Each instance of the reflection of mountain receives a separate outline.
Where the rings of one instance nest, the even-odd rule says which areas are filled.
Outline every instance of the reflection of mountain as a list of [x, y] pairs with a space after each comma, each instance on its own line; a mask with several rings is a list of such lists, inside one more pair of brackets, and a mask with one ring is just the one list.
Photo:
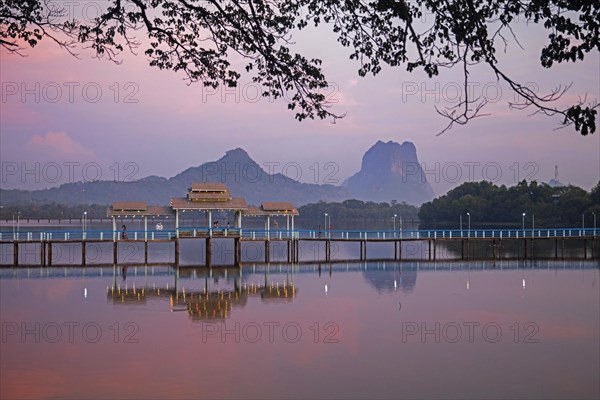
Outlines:
[[408, 293], [412, 292], [416, 284], [417, 274], [417, 269], [408, 269], [406, 270], [387, 270], [383, 271], [379, 270], [371, 270], [363, 271], [363, 276], [368, 283], [376, 289], [378, 293], [389, 291], [394, 291], [395, 289], [394, 281], [396, 281], [396, 287], [400, 288], [403, 292]]

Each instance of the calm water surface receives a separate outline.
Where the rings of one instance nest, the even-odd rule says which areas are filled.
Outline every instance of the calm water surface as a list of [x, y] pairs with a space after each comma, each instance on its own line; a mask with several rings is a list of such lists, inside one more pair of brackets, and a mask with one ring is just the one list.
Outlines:
[[600, 276], [597, 262], [493, 262], [382, 263], [246, 266], [241, 269], [176, 269], [168, 267], [117, 267], [0, 269], [0, 319], [3, 326], [0, 359], [0, 398], [9, 398], [318, 398], [598, 398], [600, 394]]

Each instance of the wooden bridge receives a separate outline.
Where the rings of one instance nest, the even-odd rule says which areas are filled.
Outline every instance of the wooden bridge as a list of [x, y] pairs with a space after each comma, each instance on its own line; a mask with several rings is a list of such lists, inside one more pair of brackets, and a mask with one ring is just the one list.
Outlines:
[[[599, 259], [599, 247], [600, 229], [590, 228], [530, 229], [413, 230], [319, 230], [285, 229], [281, 230], [261, 229], [184, 227], [172, 230], [140, 230], [128, 231], [125, 238], [119, 230], [47, 230], [41, 229], [24, 231], [0, 232], [0, 262], [2, 266], [19, 266], [19, 247], [25, 244], [39, 244], [39, 266], [49, 266], [53, 265], [53, 247], [58, 244], [75, 243], [81, 245], [81, 265], [86, 265], [86, 246], [91, 243], [112, 243], [113, 253], [113, 264], [118, 264], [119, 243], [144, 243], [144, 263], [148, 265], [148, 248], [150, 244], [165, 242], [174, 244], [174, 253], [175, 265], [179, 265], [181, 242], [189, 240], [204, 240], [206, 266], [212, 266], [212, 245], [214, 240], [232, 240], [234, 244], [234, 265], [239, 267], [243, 262], [241, 248], [243, 242], [261, 242], [264, 246], [264, 262], [270, 262], [271, 254], [270, 247], [273, 242], [282, 242], [287, 244], [287, 262], [299, 263], [300, 241], [323, 242], [325, 247], [324, 258], [312, 262], [331, 262], [331, 244], [335, 242], [359, 242], [359, 253], [358, 260], [368, 260], [367, 253], [368, 244], [385, 242], [393, 245], [394, 253], [393, 260], [403, 260], [402, 244], [408, 242], [421, 242], [427, 245], [425, 260], [437, 260], [437, 247], [441, 242], [450, 243], [460, 243], [460, 259], [467, 260], [472, 258], [471, 246], [475, 243], [486, 242], [492, 245], [492, 259], [500, 259], [500, 249], [505, 242], [512, 242], [523, 248], [522, 258], [534, 258], [534, 243], [542, 241], [554, 241], [554, 259], [565, 259], [565, 242], [576, 242], [581, 246], [583, 259]], [[12, 265], [8, 262], [12, 258]]]

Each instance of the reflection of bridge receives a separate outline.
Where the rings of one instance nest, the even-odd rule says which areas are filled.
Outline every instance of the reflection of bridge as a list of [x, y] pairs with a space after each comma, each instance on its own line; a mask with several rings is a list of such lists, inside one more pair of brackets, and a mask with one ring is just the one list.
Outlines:
[[[185, 240], [205, 240], [206, 266], [212, 266], [212, 253], [215, 240], [232, 240], [234, 244], [234, 266], [240, 266], [243, 262], [241, 248], [243, 242], [263, 243], [265, 262], [271, 262], [271, 242], [281, 242], [287, 244], [287, 262], [296, 263], [300, 262], [300, 242], [309, 242], [324, 243], [325, 250], [323, 260], [314, 259], [310, 262], [331, 262], [331, 243], [359, 243], [359, 260], [367, 260], [367, 243], [389, 243], [393, 245], [394, 253], [393, 260], [403, 260], [402, 243], [419, 242], [426, 244], [425, 260], [436, 260], [438, 244], [460, 243], [460, 260], [472, 259], [473, 255], [471, 248], [474, 243], [489, 243], [493, 250], [492, 259], [500, 259], [502, 246], [508, 242], [519, 245], [522, 259], [535, 258], [535, 243], [547, 242], [554, 243], [554, 259], [565, 259], [565, 242], [577, 243], [581, 246], [583, 259], [588, 259], [588, 251], [593, 259], [598, 258], [598, 245], [600, 229], [587, 228], [543, 229], [488, 229], [466, 230], [400, 230], [396, 231], [352, 230], [310, 230], [288, 229], [283, 230], [227, 228], [186, 227], [174, 230], [146, 231], [128, 231], [128, 239], [120, 239], [113, 230], [105, 231], [36, 231], [0, 233], [0, 245], [3, 253], [2, 262], [11, 258], [14, 266], [19, 265], [19, 245], [30, 244], [39, 246], [39, 265], [53, 265], [53, 245], [64, 243], [76, 243], [81, 245], [81, 265], [86, 265], [86, 243], [113, 243], [113, 263], [118, 264], [118, 249], [120, 243], [142, 243], [144, 247], [144, 264], [148, 264], [148, 247], [150, 243], [165, 242], [174, 244], [175, 265], [179, 265], [180, 243]], [[12, 249], [12, 257], [6, 255]]]

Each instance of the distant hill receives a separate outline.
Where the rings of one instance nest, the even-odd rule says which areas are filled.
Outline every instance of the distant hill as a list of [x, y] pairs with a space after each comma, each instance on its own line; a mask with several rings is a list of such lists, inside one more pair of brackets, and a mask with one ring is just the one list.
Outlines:
[[67, 183], [57, 187], [39, 190], [0, 189], [0, 203], [9, 205], [39, 203], [52, 203], [72, 205], [87, 204], [110, 204], [115, 201], [143, 201], [152, 205], [167, 205], [172, 197], [184, 197], [188, 188], [193, 182], [222, 182], [227, 184], [235, 197], [244, 197], [249, 204], [257, 205], [264, 201], [290, 201], [297, 206], [320, 201], [337, 202], [349, 199], [383, 202], [395, 201], [418, 205], [433, 198], [433, 193], [418, 162], [415, 146], [409, 142], [401, 144], [393, 142], [384, 143], [379, 141], [367, 151], [363, 158], [361, 171], [350, 178], [341, 186], [302, 183], [280, 174], [269, 174], [241, 148], [230, 150], [220, 159], [187, 169], [171, 178], [151, 176], [135, 181], [102, 181]]
[[419, 162], [414, 144], [410, 142], [399, 143], [391, 141], [386, 143], [379, 141], [364, 154], [360, 171], [346, 180], [343, 184], [350, 192], [355, 199], [385, 202], [393, 200], [415, 205], [419, 205], [434, 198], [433, 190], [428, 182]]
[[249, 204], [259, 204], [263, 201], [291, 201], [297, 206], [316, 201], [340, 201], [349, 198], [348, 191], [344, 188], [328, 185], [306, 184], [291, 179], [282, 174], [268, 174], [243, 150], [238, 148], [229, 151], [219, 160], [189, 168], [169, 179], [161, 177], [153, 176], [130, 182], [110, 181], [103, 181], [68, 183], [54, 188], [30, 191], [22, 190], [0, 190], [0, 196], [2, 204], [28, 204], [32, 202], [68, 204], [110, 204], [115, 201], [144, 201], [149, 204], [164, 205], [169, 204], [171, 197], [185, 196], [187, 190], [191, 183], [220, 181], [227, 184], [235, 197], [244, 197]]

